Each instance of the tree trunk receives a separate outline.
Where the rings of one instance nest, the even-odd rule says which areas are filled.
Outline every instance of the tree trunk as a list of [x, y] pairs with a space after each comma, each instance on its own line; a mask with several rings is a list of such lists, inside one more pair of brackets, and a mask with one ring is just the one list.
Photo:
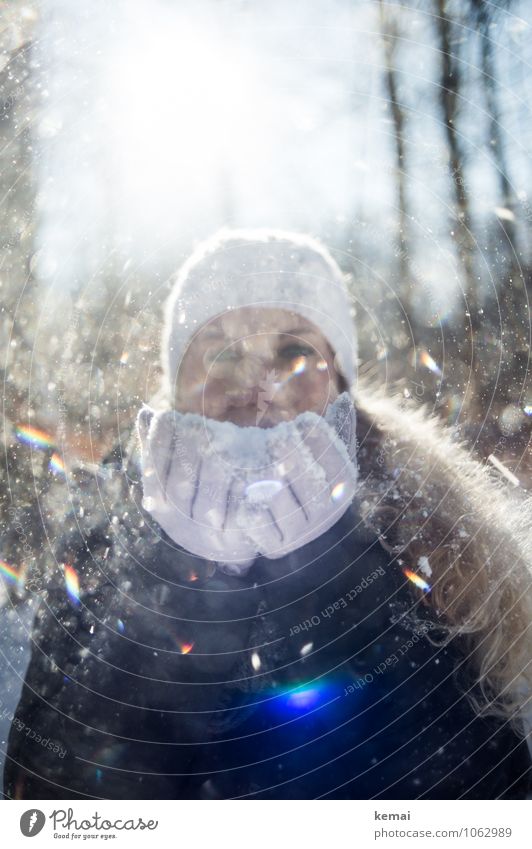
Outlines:
[[456, 126], [460, 88], [460, 79], [459, 64], [452, 48], [453, 37], [452, 24], [446, 13], [447, 9], [447, 0], [435, 0], [437, 13], [436, 22], [440, 60], [440, 91], [439, 96], [449, 156], [449, 170], [452, 181], [457, 224], [455, 231], [455, 241], [457, 245], [458, 256], [464, 272], [465, 282], [465, 296], [473, 330], [477, 330], [479, 325], [478, 308], [478, 295], [474, 267], [474, 242], [471, 230], [471, 219], [469, 198], [465, 176], [464, 157]]
[[405, 123], [405, 116], [398, 98], [397, 81], [394, 59], [397, 35], [397, 29], [395, 21], [386, 13], [383, 0], [379, 0], [380, 20], [380, 26], [384, 50], [385, 64], [385, 85], [392, 117], [394, 129], [396, 167], [395, 172], [398, 219], [397, 250], [399, 276], [402, 283], [408, 280], [409, 272], [408, 241], [408, 221], [406, 191], [404, 127]]

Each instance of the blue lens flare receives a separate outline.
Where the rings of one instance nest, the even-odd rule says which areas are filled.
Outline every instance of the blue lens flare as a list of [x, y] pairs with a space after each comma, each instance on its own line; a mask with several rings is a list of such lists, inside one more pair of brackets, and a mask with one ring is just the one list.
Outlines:
[[295, 716], [324, 707], [336, 701], [343, 691], [343, 689], [338, 680], [315, 680], [292, 686], [286, 685], [281, 689], [276, 690], [268, 694], [274, 697], [270, 705], [275, 712], [291, 716]]
[[323, 695], [318, 687], [304, 687], [306, 688], [299, 689], [285, 696], [285, 703], [287, 707], [297, 710], [305, 710], [317, 706], [322, 700]]

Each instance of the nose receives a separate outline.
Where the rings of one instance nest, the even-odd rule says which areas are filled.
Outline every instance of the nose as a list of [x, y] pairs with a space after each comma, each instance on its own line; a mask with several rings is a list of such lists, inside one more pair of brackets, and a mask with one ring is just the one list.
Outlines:
[[263, 357], [247, 352], [235, 366], [233, 374], [232, 387], [227, 391], [227, 395], [234, 406], [239, 406], [256, 405], [258, 401], [258, 396], [265, 379], [268, 372], [268, 363], [264, 361]]

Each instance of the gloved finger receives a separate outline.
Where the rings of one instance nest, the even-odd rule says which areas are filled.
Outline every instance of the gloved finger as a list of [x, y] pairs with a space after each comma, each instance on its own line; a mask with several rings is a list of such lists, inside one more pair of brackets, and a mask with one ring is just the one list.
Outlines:
[[[179, 545], [190, 552], [207, 559], [252, 563], [257, 554], [256, 548], [247, 536], [236, 530], [231, 534], [221, 534], [222, 522], [214, 521], [212, 510], [215, 503], [228, 504], [227, 482], [221, 473], [222, 468], [211, 451], [209, 432], [201, 418], [172, 411], [167, 411], [156, 414], [147, 409], [139, 414], [137, 422], [142, 454], [144, 506], [167, 534]], [[207, 481], [206, 500], [195, 503], [202, 492], [202, 477], [201, 466], [203, 462]], [[218, 496], [213, 499], [213, 484], [218, 487]], [[232, 489], [233, 495], [239, 495], [236, 485]]]
[[284, 556], [295, 548], [300, 548], [315, 539], [333, 526], [344, 513], [352, 499], [353, 491], [342, 491], [341, 496], [332, 496], [326, 493], [307, 501], [308, 521], [303, 519], [304, 513], [300, 508], [295, 512], [283, 512], [285, 502], [283, 500], [287, 490], [283, 489], [268, 502], [248, 503], [242, 508], [242, 525], [255, 544], [259, 553], [269, 559], [277, 559]]
[[280, 557], [293, 548], [293, 542], [281, 528], [269, 504], [245, 501], [239, 508], [238, 514], [240, 522], [253, 542], [259, 554], [272, 558]]
[[[146, 435], [146, 421], [141, 417], [139, 430], [142, 446], [142, 476], [144, 500], [142, 505], [161, 523], [162, 515], [174, 513], [184, 515], [194, 487], [193, 473], [195, 468], [195, 444], [198, 438], [197, 429], [183, 424], [183, 416], [175, 411], [166, 411], [153, 415]], [[184, 436], [182, 431], [188, 431], [188, 435]]]
[[326, 422], [331, 425], [346, 447], [350, 460], [356, 463], [356, 411], [352, 398], [348, 392], [343, 392], [327, 408], [325, 415]]
[[220, 530], [227, 518], [228, 498], [233, 497], [239, 471], [235, 467], [235, 457], [242, 440], [240, 429], [235, 425], [224, 423], [223, 434], [212, 432], [217, 424], [202, 416], [187, 414], [177, 414], [178, 434], [174, 442], [174, 459], [170, 469], [168, 484], [168, 496], [176, 504], [183, 508], [188, 519]]
[[154, 503], [162, 498], [162, 494], [159, 481], [160, 475], [157, 469], [157, 461], [153, 454], [152, 445], [150, 438], [150, 428], [155, 417], [155, 412], [146, 406], [138, 414], [136, 423], [137, 429], [137, 434], [139, 438], [141, 451], [141, 464], [143, 487], [143, 495], [145, 500]]
[[199, 486], [199, 474], [202, 454], [204, 453], [204, 436], [198, 428], [183, 420], [182, 416], [178, 413], [173, 420], [173, 432], [168, 454], [159, 465], [165, 471], [160, 475], [164, 485], [165, 502], [169, 508], [175, 512], [176, 518], [180, 517], [184, 519], [188, 518]]
[[147, 440], [145, 444], [146, 448], [143, 458], [143, 472], [146, 477], [151, 478], [153, 473], [164, 502], [167, 498], [167, 486], [174, 458], [175, 444], [178, 433], [177, 424], [173, 411], [156, 414], [152, 419], [149, 428]]
[[263, 508], [264, 528], [259, 525], [257, 514], [252, 515], [254, 520], [250, 533], [255, 540], [260, 539], [264, 549], [265, 535], [281, 542], [289, 538], [298, 542], [303, 539], [309, 524], [312, 520], [309, 511], [299, 496], [282, 461], [287, 451], [277, 444], [269, 455], [273, 461], [270, 465], [265, 467], [261, 475], [256, 474], [251, 477], [245, 490], [248, 503], [257, 505]]
[[257, 550], [256, 546], [249, 536], [236, 527], [225, 532], [209, 525], [204, 521], [182, 522], [175, 523], [167, 532], [187, 550], [205, 558], [219, 562], [240, 565], [251, 564], [257, 556]]
[[169, 509], [165, 506], [150, 512], [166, 533], [179, 545], [187, 551], [209, 560], [240, 563], [244, 561], [254, 560], [257, 555], [256, 547], [246, 535], [236, 531], [227, 534], [215, 527], [211, 526], [205, 516], [197, 516], [191, 521], [184, 509]]
[[244, 489], [252, 469], [263, 462], [263, 452], [264, 437], [263, 430], [259, 428], [248, 428], [247, 440], [242, 438], [242, 428], [230, 422], [219, 423], [205, 419], [205, 442], [199, 453], [197, 474], [201, 481], [195, 494], [191, 517], [207, 522], [210, 526], [227, 531], [235, 527], [236, 504], [245, 498]]
[[355, 464], [351, 460], [344, 444], [330, 425], [320, 416], [315, 424], [307, 413], [295, 420], [304, 445], [313, 456], [316, 464], [320, 466], [324, 473], [326, 481], [326, 485], [321, 493], [322, 497], [330, 496], [334, 497], [343, 491], [349, 492], [353, 495], [357, 477]]
[[[262, 471], [262, 475], [252, 475], [246, 490], [246, 506], [242, 513], [241, 520], [262, 555], [272, 559], [281, 557], [294, 548], [304, 545], [313, 536], [314, 514], [304, 503], [309, 493], [301, 500], [290, 477], [301, 477], [301, 469], [305, 461], [301, 454], [300, 447], [293, 441], [293, 425], [284, 428], [267, 430], [266, 455], [271, 461]], [[311, 487], [315, 485], [316, 468], [313, 468]], [[313, 462], [313, 458], [307, 450], [307, 462]]]
[[223, 555], [216, 558], [217, 560], [225, 563], [229, 562], [236, 563], [243, 569], [246, 565], [246, 558], [249, 566], [254, 561], [258, 554], [258, 549], [254, 541], [248, 532], [247, 523], [241, 524], [241, 513], [242, 507], [246, 502], [245, 492], [247, 483], [243, 475], [238, 474], [230, 480], [227, 492], [225, 508], [220, 533], [223, 543], [224, 551]]
[[210, 454], [200, 457], [198, 469], [198, 485], [191, 503], [189, 517], [196, 527], [198, 537], [208, 537], [211, 545], [216, 547], [216, 556], [212, 555], [213, 559], [229, 562], [238, 562], [243, 558], [257, 557], [257, 548], [247, 533], [247, 529], [240, 526], [237, 518], [239, 505], [245, 501], [246, 477], [233, 467], [226, 467], [218, 454]]
[[236, 494], [238, 483], [238, 477], [230, 466], [226, 467], [216, 454], [206, 454], [199, 452], [196, 473], [196, 483], [189, 507], [189, 518], [198, 524], [199, 533], [204, 525], [220, 530], [226, 526], [231, 504], [231, 500]]
[[140, 440], [142, 448], [147, 441], [150, 424], [155, 415], [155, 411], [147, 405], [145, 404], [138, 413], [136, 423], [137, 430]]
[[[312, 522], [316, 517], [316, 511], [324, 497], [328, 498], [329, 493], [326, 473], [296, 426], [299, 417], [290, 424], [290, 428], [274, 431], [273, 428], [269, 436], [268, 450], [276, 469], [275, 473], [282, 482], [295, 507], [297, 507], [305, 521]], [[308, 427], [316, 427], [319, 416], [310, 413], [311, 418]], [[325, 450], [325, 441], [320, 452]]]

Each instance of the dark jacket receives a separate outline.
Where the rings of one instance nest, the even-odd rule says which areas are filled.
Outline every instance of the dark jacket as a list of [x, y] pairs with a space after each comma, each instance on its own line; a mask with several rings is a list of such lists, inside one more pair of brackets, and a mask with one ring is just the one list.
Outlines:
[[[126, 470], [107, 464], [93, 482], [82, 481], [63, 533], [55, 545], [57, 561], [35, 618], [32, 656], [9, 739], [3, 790], [9, 798], [43, 799], [48, 798], [250, 798], [461, 799], [525, 798], [529, 789], [530, 759], [526, 742], [499, 720], [478, 717], [463, 694], [460, 682], [465, 659], [459, 639], [439, 647], [437, 624], [420, 601], [423, 590], [413, 585], [361, 520], [357, 501], [338, 523], [318, 539], [280, 560], [257, 559], [246, 577], [227, 576], [173, 543], [140, 505], [142, 495], [137, 462], [133, 456]], [[72, 582], [66, 592], [63, 563], [73, 566], [79, 579], [79, 602]]]

